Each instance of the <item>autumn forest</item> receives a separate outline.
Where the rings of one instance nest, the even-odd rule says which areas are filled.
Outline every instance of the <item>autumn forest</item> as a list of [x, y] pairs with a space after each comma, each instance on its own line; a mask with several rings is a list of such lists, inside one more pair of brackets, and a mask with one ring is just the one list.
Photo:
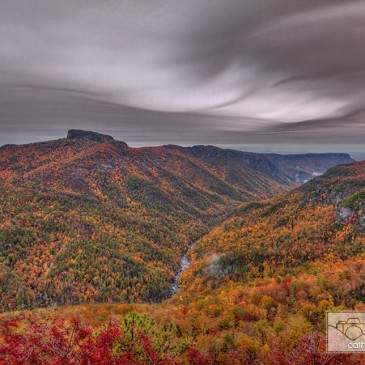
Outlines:
[[[325, 312], [330, 309], [365, 309], [365, 207], [365, 164], [352, 160], [347, 154], [267, 155], [221, 149], [213, 146], [180, 147], [175, 145], [156, 147], [133, 148], [110, 137], [91, 132], [75, 131], [62, 139], [25, 145], [6, 145], [0, 148], [0, 284], [1, 325], [0, 364], [207, 364], [360, 364], [364, 359], [358, 355], [328, 354], [325, 350]], [[182, 256], [188, 264], [181, 268]]]

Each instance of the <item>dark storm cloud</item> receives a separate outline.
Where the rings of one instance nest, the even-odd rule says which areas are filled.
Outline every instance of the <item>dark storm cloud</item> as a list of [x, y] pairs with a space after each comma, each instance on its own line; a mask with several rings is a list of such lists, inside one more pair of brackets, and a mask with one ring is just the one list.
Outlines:
[[0, 144], [64, 137], [66, 129], [73, 127], [104, 131], [135, 145], [169, 143], [191, 144], [196, 143], [209, 143], [245, 149], [361, 150], [364, 138], [365, 76], [365, 5], [364, 1], [308, 0], [304, 1], [282, 0], [253, 0], [115, 1], [81, 0], [77, 1], [25, 0], [4, 0], [0, 4]]

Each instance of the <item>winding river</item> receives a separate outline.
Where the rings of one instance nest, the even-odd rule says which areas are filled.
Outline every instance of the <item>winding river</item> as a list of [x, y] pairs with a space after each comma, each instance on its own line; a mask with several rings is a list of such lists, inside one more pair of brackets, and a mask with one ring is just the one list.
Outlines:
[[171, 294], [173, 295], [180, 289], [181, 285], [181, 274], [190, 266], [190, 262], [188, 258], [188, 252], [192, 250], [195, 245], [196, 241], [195, 241], [189, 245], [187, 250], [182, 256], [180, 262], [180, 268], [175, 277], [172, 286], [171, 290]]

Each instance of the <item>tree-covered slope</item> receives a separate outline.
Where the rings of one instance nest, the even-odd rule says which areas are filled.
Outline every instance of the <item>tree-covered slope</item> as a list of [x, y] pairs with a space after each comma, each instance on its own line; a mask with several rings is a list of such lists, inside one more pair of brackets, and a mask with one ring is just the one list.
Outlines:
[[182, 286], [179, 292], [166, 303], [165, 313], [172, 312], [183, 333], [195, 333], [193, 343], [204, 363], [231, 364], [234, 358], [248, 364], [362, 364], [364, 359], [361, 354], [330, 354], [326, 352], [326, 311], [356, 310], [364, 311], [365, 304], [365, 162], [331, 168], [326, 173], [289, 193], [269, 200], [247, 203], [235, 211], [232, 216], [196, 243], [190, 255], [191, 265], [182, 275]]
[[[206, 146], [183, 147], [173, 146], [134, 149], [121, 142], [88, 135], [87, 138], [74, 138], [23, 146], [5, 146], [0, 151], [1, 194], [0, 229], [0, 281], [2, 310], [59, 304], [61, 308], [24, 312], [18, 317], [4, 313], [1, 318], [11, 320], [1, 324], [0, 360], [11, 362], [20, 357], [24, 363], [62, 359], [65, 342], [70, 356], [77, 364], [104, 353], [103, 360], [123, 363], [125, 355], [136, 364], [148, 363], [152, 356], [177, 364], [310, 364], [314, 363], [358, 364], [362, 357], [355, 355], [328, 355], [325, 350], [325, 310], [365, 309], [364, 205], [365, 162], [334, 167], [321, 176], [287, 193], [295, 184], [292, 177], [264, 156]], [[158, 305], [142, 304], [138, 302], [157, 302], [169, 297], [172, 279], [187, 244], [215, 226], [213, 230], [197, 241], [190, 255], [192, 264], [182, 275], [182, 287], [176, 295]], [[134, 341], [129, 338], [131, 318], [137, 318], [136, 330], [143, 328], [143, 336]], [[34, 356], [28, 351], [35, 343], [43, 345]], [[104, 302], [100, 304], [68, 306], [62, 304]], [[136, 315], [130, 312], [148, 313], [154, 320]], [[80, 324], [74, 316], [92, 327]], [[161, 338], [166, 345], [161, 351]], [[112, 300], [125, 304], [109, 304]]]
[[93, 135], [72, 133], [72, 138], [20, 146], [5, 146], [0, 149], [0, 260], [1, 300], [4, 309], [67, 303], [98, 301], [159, 301], [168, 296], [171, 289], [171, 281], [178, 268], [179, 260], [188, 243], [205, 232], [235, 206], [243, 201], [265, 198], [287, 190], [291, 183], [271, 163], [260, 157], [256, 158], [264, 164], [269, 164], [275, 175], [264, 166], [252, 166], [253, 154], [249, 160], [236, 163], [237, 176], [233, 179], [227, 177], [226, 167], [229, 160], [214, 163], [202, 154], [193, 156], [183, 151], [167, 147], [131, 149], [124, 143]]
[[111, 137], [92, 132], [72, 130], [66, 139], [19, 146], [9, 145], [0, 148], [0, 277], [2, 310], [67, 303], [122, 301], [160, 301], [170, 295], [171, 283], [178, 268], [181, 255], [186, 250], [188, 243], [203, 235], [243, 202], [265, 199], [287, 191], [297, 184], [292, 176], [287, 175], [264, 155], [222, 149], [211, 146], [196, 146], [188, 148], [173, 146], [130, 148], [124, 142], [116, 141]]
[[[272, 199], [245, 204], [234, 212], [230, 218], [204, 237], [196, 244], [192, 253], [193, 264], [184, 276], [186, 288], [193, 296], [192, 283], [197, 280], [203, 283], [212, 282], [216, 286], [228, 279], [233, 281], [246, 282], [267, 275], [284, 278], [297, 272], [306, 272], [312, 264], [331, 259], [340, 262], [361, 258], [365, 252], [365, 162], [348, 165], [340, 165], [329, 170], [323, 175], [288, 193]], [[360, 288], [356, 296], [365, 296], [365, 290]]]

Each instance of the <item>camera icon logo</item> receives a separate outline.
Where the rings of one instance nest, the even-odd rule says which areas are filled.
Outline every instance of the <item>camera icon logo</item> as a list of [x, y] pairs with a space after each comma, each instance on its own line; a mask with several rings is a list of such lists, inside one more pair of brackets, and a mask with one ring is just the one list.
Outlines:
[[336, 323], [335, 328], [339, 331], [350, 340], [355, 340], [359, 338], [363, 335], [365, 334], [365, 322], [363, 322], [357, 317], [352, 317], [354, 318], [349, 318], [346, 320], [340, 320]]
[[327, 311], [327, 352], [338, 352], [342, 353], [349, 352], [365, 352], [365, 311]]

